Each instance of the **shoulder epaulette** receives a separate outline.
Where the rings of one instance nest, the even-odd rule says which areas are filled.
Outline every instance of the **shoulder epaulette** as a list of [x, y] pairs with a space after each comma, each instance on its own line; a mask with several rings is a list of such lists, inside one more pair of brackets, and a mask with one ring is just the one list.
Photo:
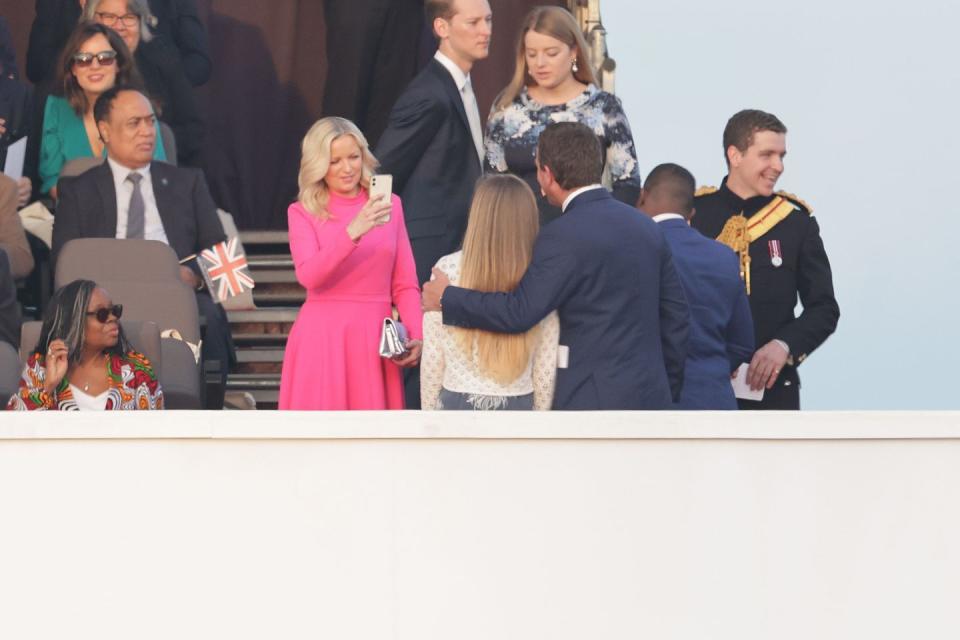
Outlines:
[[702, 186], [695, 191], [695, 197], [705, 196], [717, 192], [718, 188], [711, 186]]
[[812, 214], [814, 209], [807, 203], [795, 195], [791, 193], [783, 191], [779, 191], [775, 194], [783, 197], [795, 204], [803, 208], [807, 213]]

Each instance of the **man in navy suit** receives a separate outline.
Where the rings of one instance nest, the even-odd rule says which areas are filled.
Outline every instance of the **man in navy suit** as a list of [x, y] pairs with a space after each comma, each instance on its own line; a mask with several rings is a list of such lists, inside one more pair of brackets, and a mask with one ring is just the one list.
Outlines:
[[528, 331], [553, 309], [558, 311], [561, 326], [559, 368], [553, 408], [566, 410], [631, 409], [667, 409], [681, 396], [690, 312], [668, 246], [655, 223], [614, 198], [600, 185], [603, 162], [600, 144], [593, 132], [581, 123], [549, 124], [538, 141], [537, 179], [548, 201], [562, 208], [563, 215], [542, 229], [536, 241], [532, 263], [513, 293], [484, 293], [451, 286], [444, 273], [434, 269], [434, 280], [424, 285], [424, 310], [442, 310], [444, 324], [508, 333]]
[[729, 378], [743, 362], [749, 362], [754, 350], [753, 323], [745, 287], [739, 275], [739, 261], [734, 252], [724, 245], [706, 237], [690, 227], [689, 221], [694, 215], [695, 179], [689, 171], [675, 164], [661, 164], [650, 173], [642, 190], [637, 206], [658, 224], [673, 254], [674, 262], [690, 307], [691, 318], [690, 335], [684, 372], [684, 387], [676, 409], [734, 410], [738, 407]]

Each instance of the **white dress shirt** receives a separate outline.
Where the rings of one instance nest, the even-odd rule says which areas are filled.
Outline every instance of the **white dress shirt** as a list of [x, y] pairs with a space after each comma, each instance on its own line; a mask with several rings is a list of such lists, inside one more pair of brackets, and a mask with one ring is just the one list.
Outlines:
[[565, 212], [569, 204], [574, 198], [583, 193], [589, 190], [600, 188], [604, 188], [602, 184], [594, 184], [579, 188], [573, 191], [567, 196], [562, 205], [562, 211]]
[[127, 180], [127, 176], [134, 171], [141, 174], [143, 178], [140, 182], [140, 188], [145, 210], [144, 238], [148, 240], [156, 240], [169, 244], [159, 213], [152, 185], [150, 165], [135, 169], [130, 169], [119, 164], [108, 157], [107, 161], [112, 171], [116, 195], [117, 217], [116, 238], [126, 238], [129, 206], [133, 190], [133, 184]]
[[464, 73], [462, 69], [448, 57], [438, 50], [433, 57], [449, 71], [460, 93], [480, 162], [482, 166], [484, 157], [483, 130], [476, 98], [469, 75]]
[[686, 221], [683, 215], [673, 213], [664, 213], [652, 217], [654, 222], [660, 222], [673, 219], [678, 219]]

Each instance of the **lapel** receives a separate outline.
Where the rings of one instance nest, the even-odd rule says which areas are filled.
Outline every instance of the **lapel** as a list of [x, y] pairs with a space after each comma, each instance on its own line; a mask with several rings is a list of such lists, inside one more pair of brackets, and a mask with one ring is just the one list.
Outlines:
[[431, 69], [443, 88], [459, 116], [470, 141], [470, 148], [474, 151], [473, 155], [476, 156], [476, 147], [473, 141], [473, 136], [463, 102], [462, 96], [450, 72], [439, 62], [435, 59], [431, 59], [429, 68]]
[[163, 227], [171, 246], [175, 246], [175, 239], [171, 236], [176, 235], [175, 203], [170, 172], [171, 167], [165, 163], [153, 161], [151, 165], [151, 180], [158, 211]]
[[101, 210], [92, 212], [98, 222], [90, 225], [90, 229], [101, 227], [101, 236], [106, 237], [115, 237], [117, 230], [117, 197], [112, 170], [108, 162], [104, 160], [102, 164], [93, 170], [97, 188], [102, 204]]

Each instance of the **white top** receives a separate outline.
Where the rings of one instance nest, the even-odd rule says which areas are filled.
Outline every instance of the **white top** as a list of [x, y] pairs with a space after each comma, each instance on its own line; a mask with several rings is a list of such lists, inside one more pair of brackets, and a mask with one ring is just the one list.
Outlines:
[[96, 396], [88, 394], [78, 387], [72, 384], [69, 384], [73, 397], [78, 409], [82, 411], [104, 411], [107, 400], [111, 390], [109, 388], [100, 394]]
[[484, 155], [483, 130], [476, 98], [469, 75], [465, 73], [457, 64], [444, 54], [437, 50], [434, 57], [438, 62], [446, 68], [451, 75], [460, 94], [480, 161], [482, 166]]
[[599, 188], [604, 188], [602, 184], [594, 184], [582, 187], [581, 187], [571, 192], [565, 199], [562, 205], [561, 209], [564, 213], [568, 206], [573, 199], [583, 193], [587, 191]]
[[[421, 403], [424, 410], [436, 410], [441, 387], [453, 392], [504, 397], [520, 396], [534, 393], [534, 410], [549, 410], [552, 404], [556, 376], [557, 348], [559, 337], [559, 320], [556, 312], [552, 312], [538, 324], [540, 335], [530, 361], [522, 375], [511, 383], [503, 385], [487, 377], [478, 367], [476, 351], [468, 356], [461, 349], [456, 338], [456, 330], [442, 325], [442, 312], [429, 312], [424, 314], [423, 323], [424, 342], [421, 363]], [[446, 274], [454, 286], [459, 282], [462, 251], [442, 257], [435, 266]]]
[[140, 183], [140, 188], [144, 204], [144, 239], [160, 241], [169, 244], [159, 213], [152, 185], [150, 165], [135, 169], [131, 169], [123, 166], [108, 157], [108, 162], [113, 175], [116, 196], [117, 216], [116, 238], [126, 239], [129, 204], [133, 191], [133, 184], [127, 180], [127, 176], [134, 171], [141, 174], [143, 178]]

